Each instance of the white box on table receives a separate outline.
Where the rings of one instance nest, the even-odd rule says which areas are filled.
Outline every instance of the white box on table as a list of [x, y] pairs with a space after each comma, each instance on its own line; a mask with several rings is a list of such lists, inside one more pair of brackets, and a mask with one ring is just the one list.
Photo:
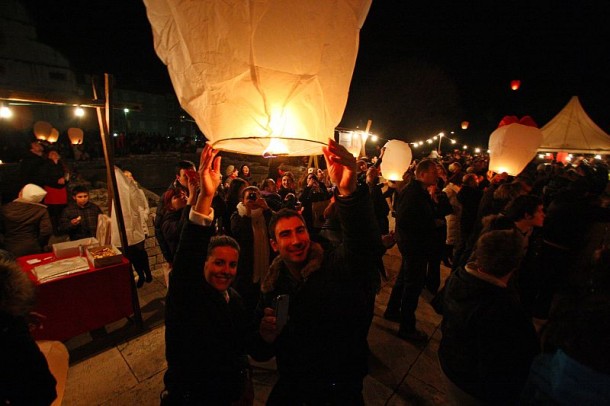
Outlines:
[[53, 244], [53, 251], [56, 258], [66, 258], [74, 256], [78, 256], [84, 253], [80, 250], [89, 247], [98, 246], [99, 244], [98, 240], [93, 237], [59, 243]]

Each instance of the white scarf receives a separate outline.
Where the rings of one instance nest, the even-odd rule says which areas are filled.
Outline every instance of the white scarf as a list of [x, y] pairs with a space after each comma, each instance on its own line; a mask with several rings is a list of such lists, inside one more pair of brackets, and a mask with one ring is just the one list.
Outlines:
[[[251, 211], [250, 215], [252, 227], [254, 246], [254, 251], [252, 269], [252, 282], [257, 283], [266, 276], [269, 268], [269, 240], [265, 218], [262, 208], [258, 208]], [[240, 217], [247, 216], [247, 208], [241, 201], [237, 206], [237, 210]]]

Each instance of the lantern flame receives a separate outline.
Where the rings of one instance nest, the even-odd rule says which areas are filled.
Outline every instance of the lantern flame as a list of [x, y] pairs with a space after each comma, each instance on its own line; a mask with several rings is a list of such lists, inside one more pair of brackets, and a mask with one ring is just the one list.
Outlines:
[[268, 158], [272, 158], [274, 157], [288, 155], [288, 148], [285, 143], [281, 140], [277, 138], [271, 138], [268, 146], [263, 152], [263, 157]]

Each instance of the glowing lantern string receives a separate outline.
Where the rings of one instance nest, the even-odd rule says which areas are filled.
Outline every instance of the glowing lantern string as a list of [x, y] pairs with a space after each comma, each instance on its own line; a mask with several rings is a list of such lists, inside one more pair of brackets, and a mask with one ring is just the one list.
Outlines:
[[[274, 156], [279, 154], [300, 156], [319, 154], [341, 120], [345, 107], [358, 49], [359, 34], [372, 0], [335, 0], [313, 1], [291, 0], [241, 1], [193, 0], [144, 0], [153, 32], [156, 52], [166, 65], [181, 106], [194, 118], [199, 127], [215, 148], [245, 154]], [[273, 150], [275, 145], [281, 145], [282, 151]]]

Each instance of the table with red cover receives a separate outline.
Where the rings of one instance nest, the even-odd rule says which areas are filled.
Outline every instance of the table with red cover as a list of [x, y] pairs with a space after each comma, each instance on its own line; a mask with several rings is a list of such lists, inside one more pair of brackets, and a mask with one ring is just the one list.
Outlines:
[[[42, 320], [42, 329], [36, 329], [32, 334], [36, 340], [54, 340], [63, 341], [89, 331], [100, 328], [112, 322], [131, 316], [134, 312], [131, 295], [131, 266], [128, 260], [123, 257], [121, 263], [103, 268], [95, 268], [90, 264], [89, 269], [50, 280], [40, 284], [31, 270], [36, 267], [57, 260], [52, 252], [19, 257], [16, 261], [37, 286], [36, 304], [33, 311], [41, 314], [47, 318]], [[38, 259], [42, 261], [34, 264], [26, 263], [32, 259]]]

